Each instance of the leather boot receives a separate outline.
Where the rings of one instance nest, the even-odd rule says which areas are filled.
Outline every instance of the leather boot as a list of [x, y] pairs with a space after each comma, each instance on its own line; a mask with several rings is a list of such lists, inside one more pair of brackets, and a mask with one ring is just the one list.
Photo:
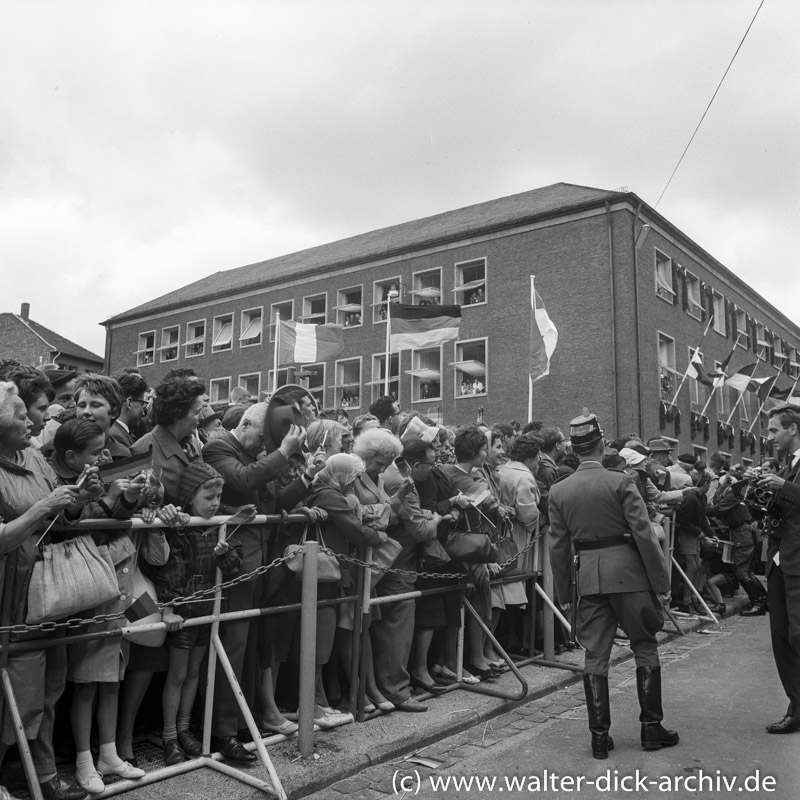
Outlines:
[[679, 734], [675, 731], [665, 729], [661, 724], [663, 717], [661, 689], [661, 666], [643, 666], [636, 668], [637, 690], [640, 707], [641, 737], [642, 748], [646, 750], [654, 750], [663, 747], [676, 745], [679, 741]]
[[740, 583], [751, 601], [751, 609], [740, 612], [740, 616], [761, 616], [766, 614], [768, 610], [767, 603], [767, 595], [761, 583], [752, 575], [748, 575], [747, 579], [740, 579]]
[[593, 757], [597, 759], [608, 759], [608, 752], [614, 748], [614, 743], [608, 732], [610, 728], [610, 712], [608, 680], [606, 676], [584, 673], [584, 686], [586, 698]]

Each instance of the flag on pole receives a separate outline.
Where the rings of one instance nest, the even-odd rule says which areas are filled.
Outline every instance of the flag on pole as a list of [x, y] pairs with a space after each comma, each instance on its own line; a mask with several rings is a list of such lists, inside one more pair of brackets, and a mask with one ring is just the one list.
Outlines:
[[342, 354], [344, 350], [343, 329], [341, 325], [335, 324], [316, 325], [280, 320], [279, 331], [278, 366], [284, 366], [293, 364], [314, 363], [330, 360]]
[[414, 305], [392, 304], [389, 315], [389, 352], [394, 353], [406, 349], [414, 349], [438, 346], [444, 342], [458, 338], [461, 320], [461, 306], [457, 305], [444, 306], [440, 305], [418, 306]]
[[740, 392], [744, 391], [751, 387], [752, 377], [759, 362], [755, 362], [744, 366], [740, 368], [734, 373], [725, 379], [725, 384]]
[[121, 478], [132, 478], [139, 474], [143, 470], [151, 469], [153, 464], [152, 447], [145, 452], [115, 461], [105, 463], [98, 466], [98, 476], [105, 485]]
[[687, 373], [688, 377], [692, 378], [700, 383], [713, 388], [717, 379], [724, 378], [724, 371], [709, 373], [702, 364], [702, 357], [699, 351], [695, 350], [691, 359]]
[[550, 370], [550, 361], [558, 340], [558, 331], [548, 315], [540, 296], [534, 286], [534, 276], [531, 276], [531, 334], [530, 357], [530, 380], [534, 382], [548, 375]]
[[777, 373], [773, 376], [768, 376], [763, 378], [753, 379], [749, 388], [754, 391], [762, 402], [769, 396], [776, 383], [780, 373]]
[[781, 389], [776, 386], [772, 386], [774, 387], [769, 391], [769, 396], [777, 400], [787, 402], [792, 394], [793, 387], [789, 387]]

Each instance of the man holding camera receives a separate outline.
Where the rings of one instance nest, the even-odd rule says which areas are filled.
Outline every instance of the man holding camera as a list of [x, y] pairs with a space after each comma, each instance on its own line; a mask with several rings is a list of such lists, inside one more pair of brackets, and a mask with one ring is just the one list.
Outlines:
[[800, 405], [786, 404], [769, 410], [768, 434], [779, 452], [789, 457], [779, 474], [765, 474], [758, 478], [757, 470], [749, 469], [745, 478], [757, 480], [757, 487], [775, 492], [774, 505], [768, 519], [769, 540], [766, 568], [771, 636], [774, 657], [780, 678], [789, 700], [787, 712], [781, 720], [766, 726], [767, 733], [784, 734], [800, 731]]

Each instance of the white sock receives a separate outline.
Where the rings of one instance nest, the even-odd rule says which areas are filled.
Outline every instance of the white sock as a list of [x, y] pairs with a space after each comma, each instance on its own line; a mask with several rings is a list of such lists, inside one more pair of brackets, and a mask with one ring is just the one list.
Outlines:
[[80, 779], [87, 780], [96, 770], [94, 762], [90, 751], [81, 751], [76, 753], [76, 774]]
[[118, 755], [115, 742], [108, 742], [110, 743], [100, 744], [99, 753], [99, 761], [103, 762], [104, 765], [111, 767], [116, 767], [122, 764], [122, 760]]

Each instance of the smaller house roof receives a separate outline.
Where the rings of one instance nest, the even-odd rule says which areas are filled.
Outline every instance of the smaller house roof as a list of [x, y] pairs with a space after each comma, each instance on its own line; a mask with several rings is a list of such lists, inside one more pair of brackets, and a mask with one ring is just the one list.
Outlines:
[[66, 356], [70, 356], [84, 360], [97, 362], [102, 365], [104, 358], [92, 352], [78, 344], [31, 319], [23, 319], [21, 315], [11, 314], [22, 324], [28, 327], [54, 350]]

